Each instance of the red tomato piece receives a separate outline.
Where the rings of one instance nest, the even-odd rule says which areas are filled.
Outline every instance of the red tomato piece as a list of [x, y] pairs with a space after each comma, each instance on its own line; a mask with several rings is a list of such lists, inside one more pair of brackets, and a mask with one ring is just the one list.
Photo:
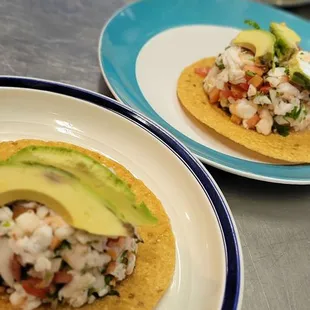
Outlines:
[[239, 87], [246, 91], [248, 90], [249, 86], [249, 84], [247, 83], [242, 83], [238, 84]]
[[235, 99], [242, 99], [244, 96], [245, 91], [241, 88], [235, 85], [232, 85], [231, 89], [232, 93], [232, 97]]
[[230, 97], [232, 97], [232, 92], [231, 90], [225, 89], [226, 90], [221, 90], [220, 93], [220, 98], [224, 98], [226, 99]]
[[73, 276], [65, 271], [58, 271], [60, 272], [56, 272], [53, 279], [53, 282], [57, 284], [66, 284], [71, 282], [73, 278]]
[[265, 94], [268, 94], [271, 87], [272, 86], [266, 85], [262, 86], [259, 90], [261, 92]]
[[41, 288], [38, 287], [41, 282], [42, 284], [42, 280], [37, 278], [30, 278], [26, 280], [24, 280], [21, 282], [22, 286], [27, 293], [31, 295], [35, 296], [41, 299], [45, 298], [47, 294], [49, 291], [49, 287]]
[[217, 103], [219, 100], [220, 94], [220, 90], [215, 87], [209, 92], [208, 96], [209, 95], [210, 104], [211, 103]]
[[209, 72], [211, 68], [209, 67], [203, 67], [199, 68], [195, 68], [195, 70], [194, 70], [196, 74], [197, 74], [204, 78], [205, 77], [206, 77]]

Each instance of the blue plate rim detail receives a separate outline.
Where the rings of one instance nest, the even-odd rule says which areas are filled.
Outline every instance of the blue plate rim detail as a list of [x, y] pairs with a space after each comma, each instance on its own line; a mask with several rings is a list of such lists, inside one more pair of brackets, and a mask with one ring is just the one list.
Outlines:
[[[98, 57], [99, 63], [103, 77], [108, 87], [115, 98], [120, 102], [137, 110], [154, 121], [174, 135], [175, 139], [177, 139], [187, 146], [195, 155], [198, 158], [205, 163], [225, 171], [244, 177], [272, 183], [295, 185], [310, 185], [310, 165], [278, 165], [259, 163], [233, 157], [211, 149], [191, 139], [170, 125], [155, 112], [144, 97], [139, 88], [135, 77], [134, 83], [138, 90], [139, 98], [147, 108], [137, 105], [133, 99], [126, 99], [116, 90], [113, 84], [113, 78], [111, 78], [104, 68], [103, 45], [104, 35], [111, 22], [123, 12], [128, 9], [132, 9], [146, 1], [140, 0], [124, 6], [115, 12], [111, 17], [104, 25], [99, 38], [98, 51]], [[274, 13], [278, 16], [288, 18], [295, 22], [308, 23], [307, 21], [292, 14], [284, 12], [267, 5], [246, 1], [242, 2], [260, 9], [267, 10]], [[176, 26], [168, 27], [164, 27], [145, 41], [143, 45], [152, 37], [162, 31], [176, 27], [187, 25], [201, 25], [202, 23], [193, 24], [185, 23]], [[231, 25], [223, 23], [212, 23], [212, 25], [236, 27]], [[208, 154], [209, 158], [205, 157], [207, 152]], [[128, 98], [128, 93], [125, 94]]]
[[129, 107], [119, 103], [113, 99], [86, 89], [63, 83], [41, 79], [18, 76], [0, 76], [0, 89], [5, 87], [12, 88], [23, 88], [51, 92], [83, 100], [119, 115], [136, 124], [142, 129], [146, 131], [171, 150], [186, 166], [196, 179], [204, 191], [211, 205], [218, 220], [219, 226], [222, 230], [223, 244], [226, 251], [226, 279], [224, 296], [222, 306], [222, 310], [240, 310], [242, 302], [244, 281], [243, 256], [238, 231], [227, 202], [221, 190], [211, 175], [207, 170], [191, 153], [188, 149], [177, 140], [167, 131], [145, 116]]

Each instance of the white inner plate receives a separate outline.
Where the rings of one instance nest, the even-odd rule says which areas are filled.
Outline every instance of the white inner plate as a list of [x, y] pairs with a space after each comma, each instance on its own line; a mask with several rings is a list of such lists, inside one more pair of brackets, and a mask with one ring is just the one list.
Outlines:
[[197, 61], [203, 58], [215, 56], [226, 48], [240, 30], [232, 28], [206, 25], [192, 25], [173, 28], [160, 33], [149, 40], [143, 47], [139, 53], [136, 63], [136, 77], [140, 88], [145, 98], [152, 107], [165, 121], [190, 138], [195, 141], [217, 151], [231, 156], [256, 162], [279, 164], [287, 164], [284, 162], [269, 158], [247, 149], [226, 138], [212, 130], [201, 124], [185, 113], [178, 100], [176, 92], [177, 81], [184, 68]]
[[177, 249], [176, 266], [175, 274], [170, 288], [160, 303], [157, 309], [164, 310], [180, 309], [211, 310], [220, 309], [224, 293], [226, 271], [225, 254], [221, 232], [217, 219], [206, 195], [196, 179], [183, 162], [161, 142], [132, 122], [116, 114], [84, 101], [65, 96], [47, 92], [33, 90], [6, 88], [0, 88], [0, 140], [12, 140], [26, 138], [32, 138], [46, 140], [56, 140], [72, 143], [105, 154], [123, 165], [146, 184], [161, 201], [170, 218], [175, 236]]

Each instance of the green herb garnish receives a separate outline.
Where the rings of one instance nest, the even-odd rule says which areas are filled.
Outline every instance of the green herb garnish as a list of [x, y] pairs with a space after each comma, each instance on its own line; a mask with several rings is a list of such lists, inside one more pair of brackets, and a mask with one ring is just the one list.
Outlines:
[[121, 257], [121, 263], [127, 265], [128, 263], [128, 259], [127, 255], [128, 251], [126, 251], [128, 250], [124, 251]]
[[70, 243], [68, 241], [64, 240], [62, 242], [57, 249], [58, 250], [70, 249], [72, 248]]
[[299, 108], [299, 110], [297, 106], [295, 106], [291, 112], [286, 113], [286, 115], [284, 116], [291, 118], [295, 120], [299, 118], [297, 117], [299, 117], [302, 110], [302, 107]]
[[286, 67], [284, 72], [285, 72], [286, 75], [289, 75], [289, 69], [290, 68]]
[[4, 221], [2, 224], [3, 227], [10, 227], [11, 225], [9, 221]]
[[94, 288], [90, 288], [88, 291], [88, 297], [94, 294], [95, 292], [96, 294], [96, 290]]
[[102, 267], [101, 274], [105, 274], [107, 270], [107, 266], [103, 268]]
[[118, 291], [116, 290], [110, 290], [108, 294], [106, 294], [112, 296], [116, 296], [120, 297], [120, 295]]
[[110, 283], [114, 278], [114, 276], [109, 274], [105, 276], [105, 281], [106, 285], [109, 285]]
[[245, 74], [252, 77], [256, 75], [257, 74], [249, 70], [248, 70], [244, 73], [247, 73]]
[[221, 70], [225, 69], [225, 67], [222, 61], [220, 63], [216, 63], [216, 66]]
[[280, 135], [285, 137], [289, 135], [290, 127], [289, 125], [281, 125], [275, 122], [274, 122], [273, 126], [274, 128]]
[[247, 19], [243, 22], [246, 24], [254, 28], [255, 29], [261, 29], [261, 28], [258, 23], [252, 20], [248, 19]]

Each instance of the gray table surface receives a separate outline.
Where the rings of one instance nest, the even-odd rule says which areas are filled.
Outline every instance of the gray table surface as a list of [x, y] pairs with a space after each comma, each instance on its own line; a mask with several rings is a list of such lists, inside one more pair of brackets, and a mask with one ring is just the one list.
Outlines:
[[[310, 309], [310, 202], [310, 186], [288, 186], [265, 183], [242, 178], [208, 167], [227, 198], [238, 226], [243, 250], [245, 270], [245, 283], [243, 309], [250, 310], [277, 309]], [[102, 79], [98, 65], [97, 52], [98, 39], [103, 25], [114, 11], [130, 1], [122, 0], [0, 0], [0, 62], [1, 74], [29, 76], [37, 77], [69, 83], [112, 96]], [[310, 19], [310, 6], [290, 10], [294, 13]]]

